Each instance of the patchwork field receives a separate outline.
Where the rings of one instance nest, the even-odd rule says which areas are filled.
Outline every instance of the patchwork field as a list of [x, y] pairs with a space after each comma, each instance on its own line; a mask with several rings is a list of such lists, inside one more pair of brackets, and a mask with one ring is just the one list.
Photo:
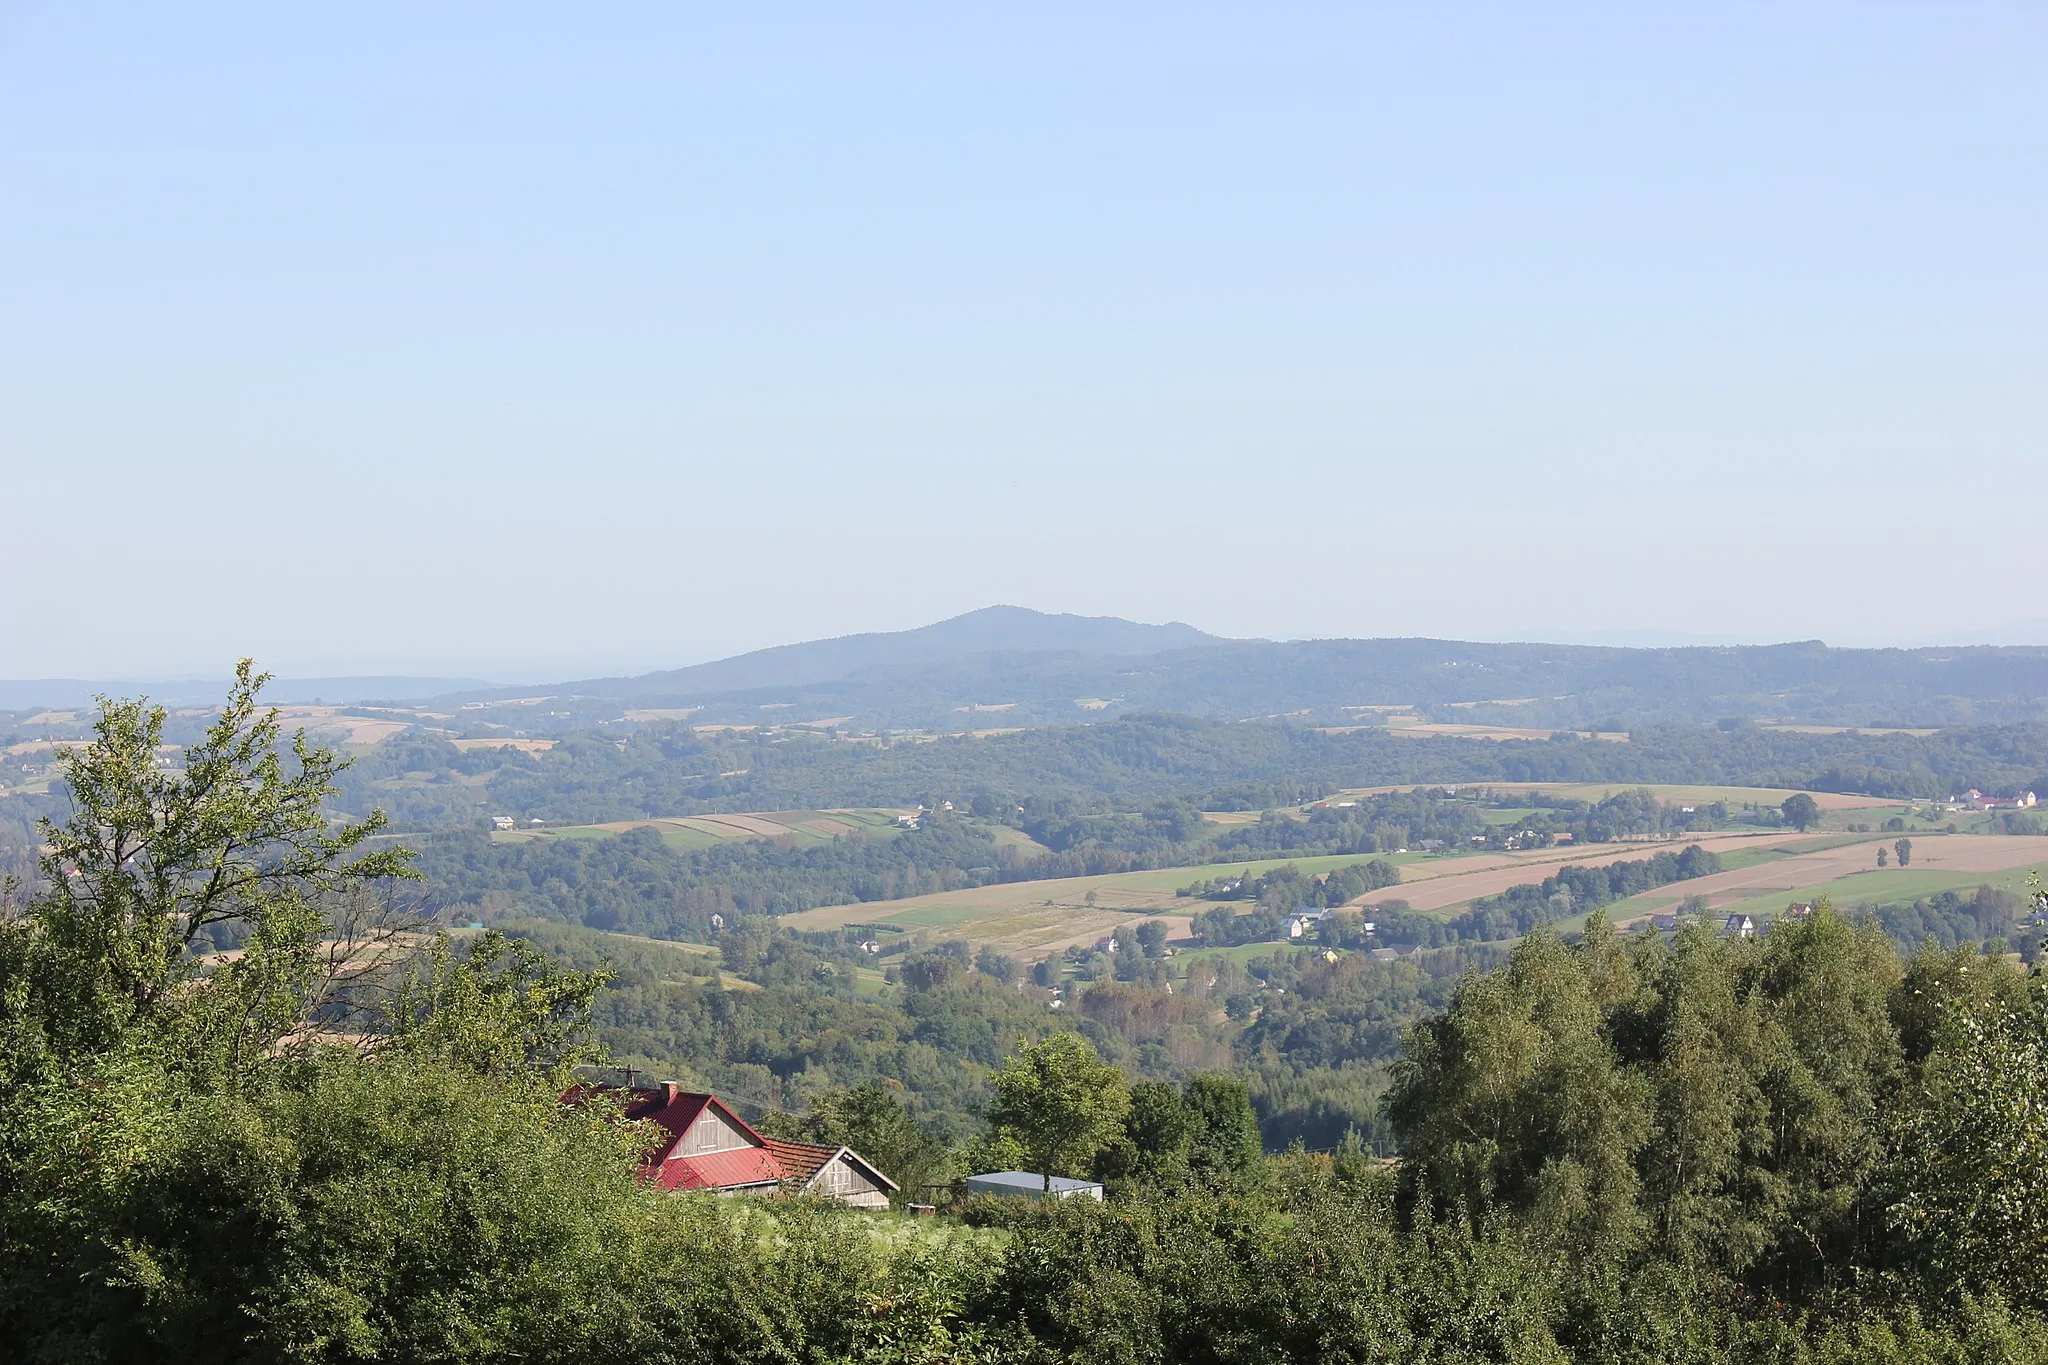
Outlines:
[[[1476, 898], [1544, 879], [1565, 865], [1600, 866], [1694, 843], [1720, 854], [1727, 869], [1710, 877], [1673, 885], [1608, 908], [1609, 917], [1624, 923], [1667, 911], [1687, 896], [1703, 895], [1716, 913], [1780, 912], [1786, 904], [1828, 894], [1841, 906], [1878, 900], [1904, 900], [1985, 883], [2021, 890], [2030, 869], [2048, 869], [2048, 837], [1917, 834], [1910, 868], [1875, 868], [1876, 848], [1889, 848], [1895, 834], [1797, 834], [1781, 831], [1718, 832], [1680, 841], [1618, 843], [1503, 853], [1381, 855], [1402, 866], [1403, 883], [1360, 898], [1364, 908], [1400, 899], [1417, 911], [1449, 917]], [[1237, 871], [1262, 873], [1290, 861], [1313, 875], [1367, 859], [1364, 854], [1233, 863], [987, 886], [893, 901], [825, 907], [783, 918], [787, 926], [808, 931], [870, 925], [987, 945], [1018, 956], [1035, 957], [1099, 939], [1118, 927], [1153, 918], [1166, 919], [1175, 937], [1185, 936], [1190, 919], [1212, 903], [1179, 896], [1176, 888]]]
[[491, 836], [496, 842], [515, 842], [539, 839], [604, 839], [642, 828], [655, 830], [670, 847], [678, 851], [691, 851], [734, 840], [763, 839], [790, 839], [800, 843], [829, 843], [833, 838], [858, 833], [888, 838], [897, 832], [896, 818], [908, 810], [865, 809], [849, 810], [761, 812], [631, 820], [530, 830], [498, 831]]
[[[1292, 861], [1305, 872], [1317, 873], [1364, 860], [1359, 854], [1295, 859], [1269, 859], [1082, 877], [1006, 883], [897, 900], [824, 907], [783, 917], [781, 923], [795, 929], [828, 930], [852, 924], [892, 926], [904, 930], [927, 930], [1020, 954], [1055, 951], [1072, 943], [1091, 942], [1119, 925], [1149, 918], [1178, 919], [1181, 934], [1189, 917], [1207, 904], [1176, 895], [1177, 887], [1247, 869], [1258, 874]], [[1425, 861], [1420, 855], [1382, 855], [1401, 865]], [[1462, 858], [1437, 858], [1438, 863], [1460, 862]]]
[[1922, 834], [1914, 837], [1910, 866], [1877, 869], [1876, 850], [1889, 847], [1892, 836], [1872, 835], [1852, 843], [1805, 850], [1653, 891], [1610, 908], [1609, 913], [1619, 923], [1666, 911], [1688, 896], [1703, 896], [1714, 913], [1781, 913], [1788, 904], [1809, 902], [1825, 893], [1841, 908], [1861, 903], [1907, 901], [1949, 890], [1962, 890], [1986, 883], [2021, 890], [2030, 870], [2048, 870], [2048, 837]]
[[1542, 880], [1567, 865], [1592, 867], [1649, 857], [1659, 852], [1679, 849], [1693, 844], [1725, 856], [1768, 842], [1783, 842], [1783, 834], [1748, 831], [1704, 834], [1679, 841], [1627, 842], [1470, 856], [1456, 860], [1434, 860], [1434, 867], [1446, 869], [1425, 880], [1408, 878], [1404, 868], [1404, 884], [1368, 894], [1357, 903], [1368, 907], [1399, 899], [1418, 911], [1447, 913], [1479, 897], [1497, 895], [1514, 886]]
[[344, 714], [342, 707], [310, 704], [288, 704], [275, 707], [280, 723], [287, 735], [297, 729], [304, 729], [310, 739], [320, 743], [364, 747], [373, 746], [410, 727], [411, 719], [375, 718]]
[[[1361, 898], [1366, 905], [1402, 898], [1419, 910], [1444, 911], [1480, 895], [1496, 894], [1510, 886], [1541, 879], [1567, 863], [1594, 865], [1646, 856], [1681, 844], [1633, 842], [1500, 853], [1343, 855], [1265, 859], [1074, 878], [1007, 883], [894, 901], [823, 907], [782, 918], [785, 926], [808, 930], [836, 929], [851, 924], [888, 926], [907, 931], [924, 930], [1021, 955], [1036, 955], [1097, 939], [1118, 926], [1152, 918], [1166, 918], [1179, 935], [1190, 918], [1213, 903], [1179, 896], [1178, 887], [1247, 870], [1257, 875], [1289, 863], [1312, 875], [1379, 857], [1402, 867], [1403, 884]], [[1727, 851], [1774, 838], [1769, 834], [1749, 832], [1706, 836], [1688, 841]]]

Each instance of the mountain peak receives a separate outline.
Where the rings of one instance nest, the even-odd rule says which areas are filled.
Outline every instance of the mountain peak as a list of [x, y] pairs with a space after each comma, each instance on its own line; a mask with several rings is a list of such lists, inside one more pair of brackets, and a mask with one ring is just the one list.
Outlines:
[[973, 655], [1003, 653], [1064, 653], [1131, 657], [1226, 642], [1184, 623], [1148, 624], [1119, 618], [1047, 613], [1000, 603], [910, 630], [865, 633], [767, 648], [713, 662], [639, 676], [569, 684], [576, 690], [600, 695], [677, 697], [767, 687], [795, 686], [834, 680], [862, 671], [933, 663]]

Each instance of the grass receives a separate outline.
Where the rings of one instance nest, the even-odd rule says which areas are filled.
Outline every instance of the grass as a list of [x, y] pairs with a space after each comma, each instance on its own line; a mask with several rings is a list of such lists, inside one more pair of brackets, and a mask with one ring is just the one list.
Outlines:
[[975, 907], [958, 905], [935, 905], [906, 911], [886, 917], [886, 921], [909, 928], [952, 928], [975, 918], [977, 914]]
[[1253, 959], [1270, 957], [1277, 952], [1315, 951], [1319, 946], [1313, 943], [1289, 940], [1247, 944], [1223, 948], [1183, 949], [1177, 955], [1175, 960], [1184, 964], [1203, 959], [1229, 958], [1241, 966]]
[[992, 836], [999, 847], [1016, 848], [1022, 855], [1033, 857], [1048, 854], [1052, 851], [1021, 830], [1009, 826], [996, 824], [987, 826], [987, 832]]
[[[1794, 794], [1794, 789], [1784, 789], [1692, 784], [1635, 784], [1621, 783], [1527, 784], [1497, 783], [1489, 785], [1496, 793], [1509, 797], [1520, 791], [1537, 790], [1549, 796], [1597, 803], [1606, 796], [1644, 786], [1660, 800], [1685, 805], [1706, 805], [1720, 800], [1738, 812], [1745, 802], [1775, 807]], [[1870, 809], [1895, 802], [1870, 798], [1845, 798], [1819, 792], [1810, 792], [1823, 803], [1840, 800], [1868, 801], [1868, 807], [1855, 809], [1854, 819], [1870, 819]]]
[[1918, 870], [1914, 868], [1871, 870], [1825, 882], [1796, 888], [1790, 892], [1779, 892], [1715, 909], [1716, 917], [1732, 914], [1759, 915], [1781, 913], [1788, 903], [1810, 902], [1826, 894], [1838, 910], [1885, 903], [1907, 903], [1946, 891], [1968, 891], [1983, 885], [2024, 893], [2031, 867], [2018, 866], [2004, 870], [1987, 872]]
[[1742, 848], [1722, 853], [1720, 859], [1722, 869], [1728, 871], [1739, 870], [1791, 856], [1790, 851], [1782, 847]]
[[978, 943], [989, 942], [1020, 952], [1101, 935], [1120, 924], [1157, 915], [1190, 915], [1208, 907], [1209, 902], [1191, 902], [1176, 895], [1180, 887], [1249, 870], [1254, 876], [1291, 863], [1310, 876], [1380, 857], [1396, 864], [1454, 863], [1459, 855], [1350, 855], [1273, 858], [1041, 881], [1005, 883], [890, 902], [872, 902], [820, 908], [783, 917], [784, 925], [802, 930], [830, 930], [854, 923], [893, 926], [912, 931], [940, 931]]
[[855, 968], [854, 977], [854, 993], [857, 999], [876, 999], [888, 996], [893, 993], [885, 978], [883, 968]]
[[1789, 855], [1817, 852], [1868, 842], [1874, 845], [1890, 836], [1864, 832], [1797, 836], [1793, 836], [1771, 846], [1771, 850]]
[[[832, 831], [809, 827], [814, 822], [829, 822], [851, 827], [853, 832], [872, 838], [891, 838], [900, 832], [895, 823], [897, 810], [865, 809], [824, 811], [741, 812], [732, 814], [743, 820], [762, 822], [774, 828], [774, 833], [745, 829], [714, 816], [667, 817], [498, 832], [492, 836], [499, 842], [513, 842], [535, 838], [608, 839], [637, 828], [653, 828], [669, 848], [677, 852], [692, 852], [726, 842], [762, 839], [789, 839], [799, 846], [828, 844], [836, 836]], [[1028, 836], [1017, 835], [1029, 844]]]

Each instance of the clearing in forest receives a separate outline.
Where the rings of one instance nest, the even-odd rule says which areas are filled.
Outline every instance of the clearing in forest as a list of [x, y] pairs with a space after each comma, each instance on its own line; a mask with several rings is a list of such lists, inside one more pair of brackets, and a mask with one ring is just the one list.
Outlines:
[[498, 843], [550, 838], [589, 839], [611, 838], [635, 829], [654, 829], [671, 848], [682, 853], [736, 840], [790, 839], [803, 844], [829, 843], [831, 839], [859, 833], [874, 837], [891, 837], [898, 832], [897, 817], [911, 812], [897, 809], [849, 809], [770, 812], [725, 813], [680, 817], [648, 818], [497, 832], [491, 836]]

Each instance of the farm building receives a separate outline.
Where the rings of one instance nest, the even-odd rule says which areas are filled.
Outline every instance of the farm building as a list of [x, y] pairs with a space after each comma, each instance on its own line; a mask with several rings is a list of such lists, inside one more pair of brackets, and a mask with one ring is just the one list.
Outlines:
[[[886, 1208], [895, 1183], [851, 1148], [763, 1137], [714, 1095], [684, 1091], [672, 1081], [656, 1088], [633, 1088], [624, 1114], [628, 1119], [653, 1121], [665, 1135], [644, 1161], [643, 1178], [665, 1191], [709, 1191], [724, 1195], [765, 1195], [785, 1192], [815, 1194], [862, 1208]], [[572, 1100], [592, 1093], [588, 1088], [570, 1092]]]
[[972, 1175], [966, 1178], [965, 1187], [968, 1194], [980, 1194], [1037, 1199], [1089, 1198], [1100, 1202], [1104, 1197], [1104, 1187], [1100, 1183], [1055, 1176], [1048, 1179], [1044, 1174], [1019, 1171], [1005, 1171]]
[[1299, 939], [1328, 917], [1328, 910], [1303, 907], [1290, 916], [1286, 924], [1286, 931], [1290, 939]]

